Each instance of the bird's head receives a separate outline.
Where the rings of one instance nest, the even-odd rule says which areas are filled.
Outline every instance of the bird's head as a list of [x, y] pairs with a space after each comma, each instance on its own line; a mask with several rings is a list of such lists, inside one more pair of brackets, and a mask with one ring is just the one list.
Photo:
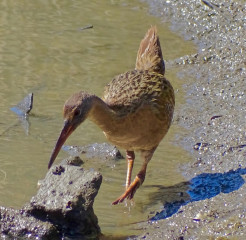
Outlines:
[[77, 127], [87, 118], [92, 106], [92, 103], [93, 95], [88, 94], [84, 92], [74, 93], [66, 102], [65, 101], [63, 113], [64, 119], [64, 125], [59, 137], [53, 150], [48, 166], [48, 168], [50, 168], [55, 160], [62, 146], [65, 142], [66, 140]]

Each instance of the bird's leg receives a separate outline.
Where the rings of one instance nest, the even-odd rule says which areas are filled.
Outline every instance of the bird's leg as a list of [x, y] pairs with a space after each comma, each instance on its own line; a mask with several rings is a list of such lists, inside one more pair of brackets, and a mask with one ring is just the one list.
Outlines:
[[127, 169], [126, 184], [126, 191], [130, 185], [131, 181], [132, 170], [134, 162], [135, 156], [134, 151], [126, 151], [127, 165]]
[[129, 198], [127, 199], [132, 199], [136, 191], [144, 181], [145, 179], [146, 171], [148, 163], [153, 155], [154, 151], [155, 151], [156, 147], [148, 151], [145, 150], [141, 151], [141, 154], [144, 159], [144, 162], [141, 168], [141, 169], [137, 175], [134, 180], [122, 195], [111, 204], [115, 205], [124, 201], [124, 199]]

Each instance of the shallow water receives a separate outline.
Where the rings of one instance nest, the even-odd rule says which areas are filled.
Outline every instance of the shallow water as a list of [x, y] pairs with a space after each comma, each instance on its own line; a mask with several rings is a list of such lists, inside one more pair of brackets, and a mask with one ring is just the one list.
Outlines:
[[[140, 42], [150, 25], [157, 25], [165, 60], [171, 60], [195, 51], [193, 45], [169, 31], [168, 25], [159, 23], [159, 19], [148, 15], [148, 7], [137, 1], [101, 1], [96, 3], [89, 1], [10, 1], [0, 0], [0, 78], [1, 82], [0, 103], [0, 205], [17, 208], [22, 206], [37, 191], [37, 181], [45, 176], [50, 155], [63, 123], [62, 114], [62, 109], [64, 102], [72, 93], [82, 89], [98, 95], [102, 95], [104, 85], [112, 79], [115, 75], [134, 68], [137, 50]], [[110, 203], [123, 192], [126, 172], [126, 165], [125, 160], [118, 161], [113, 166], [92, 162], [86, 162], [84, 167], [91, 168], [97, 167], [103, 175], [103, 182], [95, 202], [95, 212], [98, 217], [102, 232], [108, 236], [122, 236], [139, 233], [133, 222], [146, 220], [151, 211], [161, 211], [161, 202], [150, 200], [151, 194], [158, 190], [154, 185], [172, 186], [184, 180], [178, 169], [178, 165], [189, 160], [190, 156], [182, 149], [174, 144], [176, 134], [183, 130], [177, 126], [173, 125], [165, 139], [162, 141], [148, 167], [145, 183], [137, 192], [133, 203], [127, 207], [123, 204], [114, 207]], [[67, 140], [67, 145], [86, 145], [96, 142], [102, 143], [106, 141], [103, 134], [95, 125], [87, 121]], [[29, 119], [30, 128], [27, 134], [14, 113], [9, 110], [30, 92], [34, 92], [34, 106]], [[176, 91], [177, 109], [184, 99], [182, 92], [182, 81], [177, 78], [175, 69], [166, 69], [166, 76], [172, 83]], [[141, 164], [137, 155], [134, 171], [135, 175]], [[67, 156], [65, 152], [61, 152], [56, 162]], [[93, 25], [92, 29], [80, 30], [87, 25]]]

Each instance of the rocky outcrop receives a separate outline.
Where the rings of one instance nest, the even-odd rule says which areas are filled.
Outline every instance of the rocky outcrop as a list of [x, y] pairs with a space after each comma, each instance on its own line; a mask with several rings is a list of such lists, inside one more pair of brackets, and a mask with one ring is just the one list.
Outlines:
[[100, 229], [96, 215], [94, 214], [93, 207], [94, 199], [96, 196], [101, 185], [102, 177], [99, 173], [92, 170], [89, 171], [77, 166], [63, 165], [56, 165], [49, 170], [44, 180], [41, 181], [40, 187], [36, 195], [20, 210], [13, 210], [15, 209], [0, 207], [0, 216], [1, 222], [0, 226], [1, 232], [0, 238], [8, 237], [12, 238], [25, 237], [29, 239], [59, 239], [62, 237], [70, 237], [82, 239], [86, 237], [91, 237], [96, 238], [100, 233]]

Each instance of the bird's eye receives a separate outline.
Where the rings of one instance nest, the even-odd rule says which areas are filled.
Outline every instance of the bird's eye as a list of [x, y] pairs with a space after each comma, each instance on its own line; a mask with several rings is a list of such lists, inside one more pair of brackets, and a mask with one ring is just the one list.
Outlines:
[[75, 117], [80, 115], [80, 111], [81, 110], [77, 109], [74, 111], [74, 115]]

